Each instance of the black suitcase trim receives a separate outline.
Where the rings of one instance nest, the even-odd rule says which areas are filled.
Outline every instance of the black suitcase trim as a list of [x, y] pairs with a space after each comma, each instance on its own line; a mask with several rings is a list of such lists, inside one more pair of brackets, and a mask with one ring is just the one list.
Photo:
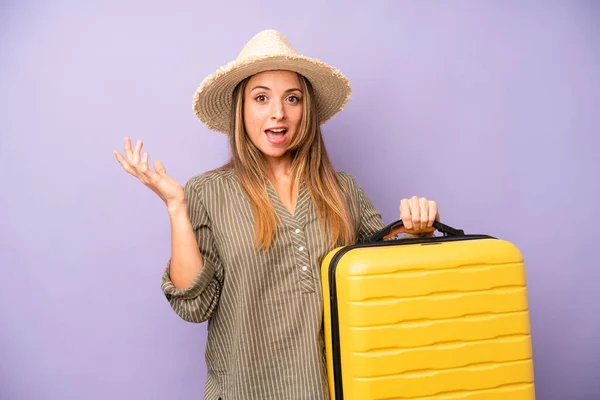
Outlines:
[[381, 247], [414, 244], [432, 244], [442, 242], [481, 239], [497, 239], [489, 235], [475, 234], [468, 234], [457, 236], [441, 236], [425, 238], [411, 238], [391, 240], [379, 242], [373, 242], [361, 243], [347, 246], [339, 250], [330, 261], [328, 274], [329, 278], [330, 304], [330, 309], [332, 340], [332, 346], [334, 385], [335, 400], [343, 400], [341, 356], [339, 342], [339, 318], [337, 304], [337, 289], [335, 276], [338, 263], [343, 256], [353, 249], [371, 247]]

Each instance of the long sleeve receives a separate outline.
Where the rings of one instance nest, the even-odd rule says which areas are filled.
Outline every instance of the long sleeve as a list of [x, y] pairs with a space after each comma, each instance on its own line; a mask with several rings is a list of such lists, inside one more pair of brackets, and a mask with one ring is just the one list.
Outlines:
[[357, 240], [361, 241], [365, 238], [376, 233], [385, 227], [381, 214], [375, 207], [359, 185], [357, 185], [358, 200], [360, 207], [360, 220], [358, 229]]
[[381, 214], [373, 204], [360, 186], [351, 175], [345, 172], [340, 172], [339, 174], [347, 185], [350, 203], [357, 214], [355, 217], [357, 222], [356, 225], [356, 241], [359, 242], [365, 238], [376, 233], [385, 227]]
[[189, 288], [176, 288], [171, 280], [169, 273], [171, 259], [168, 263], [162, 278], [162, 289], [173, 310], [183, 319], [190, 322], [203, 322], [209, 319], [217, 307], [219, 300], [223, 282], [223, 269], [216, 248], [211, 228], [211, 221], [203, 203], [202, 193], [196, 181], [190, 179], [185, 186], [185, 193], [189, 218], [197, 240], [198, 245], [203, 261], [203, 266], [200, 272], [193, 280]]

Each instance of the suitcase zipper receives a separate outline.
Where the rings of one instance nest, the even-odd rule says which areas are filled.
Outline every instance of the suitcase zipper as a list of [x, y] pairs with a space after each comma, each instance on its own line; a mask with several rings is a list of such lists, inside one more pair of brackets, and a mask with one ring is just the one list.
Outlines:
[[330, 263], [328, 274], [329, 278], [330, 300], [330, 314], [331, 320], [332, 346], [334, 385], [335, 400], [343, 400], [341, 356], [339, 341], [339, 322], [337, 304], [337, 291], [335, 275], [337, 266], [341, 258], [350, 251], [358, 248], [375, 247], [392, 246], [412, 244], [427, 244], [441, 242], [481, 239], [497, 239], [489, 235], [475, 234], [469, 234], [458, 236], [441, 236], [425, 238], [412, 238], [373, 242], [360, 243], [347, 246], [339, 250], [333, 257]]

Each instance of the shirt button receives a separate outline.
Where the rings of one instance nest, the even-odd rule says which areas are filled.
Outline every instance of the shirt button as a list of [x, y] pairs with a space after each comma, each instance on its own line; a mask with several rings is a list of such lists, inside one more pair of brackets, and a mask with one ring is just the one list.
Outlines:
[[305, 266], [303, 266], [302, 269], [304, 271], [306, 271], [308, 268]]
[[295, 229], [295, 233], [300, 233], [300, 229], [296, 228], [298, 229]]
[[301, 245], [299, 248], [299, 251], [303, 251], [304, 249], [303, 245], [302, 247]]

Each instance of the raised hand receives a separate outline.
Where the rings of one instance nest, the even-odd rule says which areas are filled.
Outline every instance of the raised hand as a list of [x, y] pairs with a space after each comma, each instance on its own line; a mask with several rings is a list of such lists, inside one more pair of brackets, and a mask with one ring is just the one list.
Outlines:
[[137, 178], [159, 196], [169, 208], [177, 207], [185, 203], [185, 196], [183, 187], [176, 181], [172, 178], [168, 176], [164, 167], [158, 160], [154, 162], [154, 172], [148, 165], [148, 153], [144, 153], [141, 157], [140, 155], [143, 144], [141, 140], [138, 140], [134, 149], [132, 149], [132, 143], [130, 138], [126, 137], [124, 141], [124, 149], [125, 156], [116, 150], [113, 153], [125, 171]]

